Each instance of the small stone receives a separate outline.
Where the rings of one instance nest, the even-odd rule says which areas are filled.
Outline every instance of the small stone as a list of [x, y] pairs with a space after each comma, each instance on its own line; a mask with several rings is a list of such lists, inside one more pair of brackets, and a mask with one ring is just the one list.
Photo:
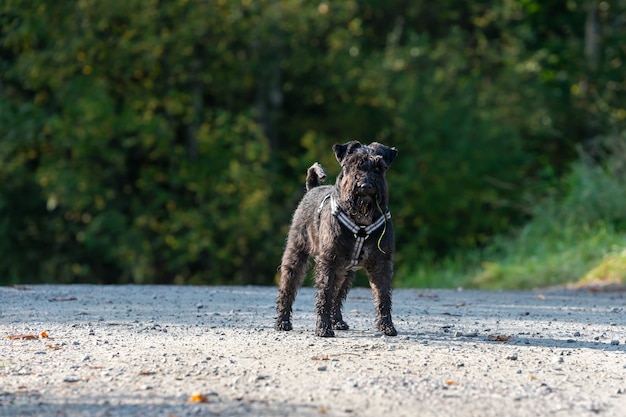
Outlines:
[[319, 371], [325, 371], [327, 370], [327, 366], [320, 366], [316, 369]]
[[197, 303], [196, 306], [197, 309], [201, 309], [205, 306], [201, 303]]
[[80, 378], [71, 377], [67, 377], [63, 379], [63, 382], [70, 383], [75, 383], [80, 381]]
[[518, 355], [515, 351], [514, 353], [512, 353], [506, 357], [506, 359], [511, 360], [516, 360], [518, 359]]
[[576, 337], [580, 337], [581, 335], [581, 333], [577, 331], [575, 332], [574, 332], [573, 336]]
[[564, 358], [561, 356], [557, 357], [552, 360], [553, 363], [558, 364], [562, 363], [564, 362]]
[[619, 340], [611, 340], [610, 344], [613, 345], [618, 345], [620, 344]]

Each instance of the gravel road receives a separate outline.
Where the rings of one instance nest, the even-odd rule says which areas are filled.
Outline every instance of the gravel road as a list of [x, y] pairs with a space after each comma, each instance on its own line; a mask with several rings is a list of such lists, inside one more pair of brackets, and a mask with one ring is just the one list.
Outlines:
[[361, 288], [351, 290], [343, 315], [352, 328], [333, 339], [315, 338], [314, 291], [307, 287], [299, 293], [294, 310], [293, 332], [273, 331], [275, 287], [93, 286], [89, 285], [0, 287], [0, 416], [365, 416], [626, 416], [626, 296], [624, 292], [601, 293], [561, 290], [506, 292], [434, 290], [395, 290], [394, 295], [394, 320], [400, 336], [386, 338], [375, 330], [370, 290]]

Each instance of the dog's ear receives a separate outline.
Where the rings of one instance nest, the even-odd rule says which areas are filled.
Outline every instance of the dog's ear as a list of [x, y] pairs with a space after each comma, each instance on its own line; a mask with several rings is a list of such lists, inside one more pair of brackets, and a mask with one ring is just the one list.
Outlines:
[[357, 149], [363, 146], [360, 142], [356, 141], [351, 141], [344, 144], [337, 144], [333, 145], [333, 150], [337, 160], [341, 164], [345, 157], [353, 152]]
[[377, 155], [381, 155], [388, 167], [395, 159], [398, 153], [397, 149], [395, 147], [391, 147], [381, 144], [377, 142], [374, 142], [369, 145], [369, 147], [373, 148]]

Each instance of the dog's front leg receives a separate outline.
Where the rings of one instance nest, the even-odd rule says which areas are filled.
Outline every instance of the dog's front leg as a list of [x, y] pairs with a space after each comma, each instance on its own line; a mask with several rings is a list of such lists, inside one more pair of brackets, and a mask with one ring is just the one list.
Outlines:
[[335, 337], [332, 327], [331, 314], [333, 310], [333, 305], [334, 287], [336, 279], [336, 271], [332, 261], [319, 256], [316, 260], [315, 271], [315, 284], [317, 289], [316, 296], [316, 310], [317, 316], [316, 335], [322, 337]]
[[379, 331], [388, 336], [397, 336], [397, 331], [393, 323], [391, 314], [392, 298], [392, 283], [393, 267], [391, 262], [381, 262], [374, 267], [367, 270], [372, 291], [377, 317], [376, 324]]
[[337, 275], [337, 277], [342, 279], [336, 279], [335, 284], [335, 293], [333, 297], [332, 326], [334, 330], [349, 330], [349, 325], [344, 320], [342, 314], [342, 307], [345, 300], [354, 280], [355, 272], [353, 271], [346, 271], [341, 275]]

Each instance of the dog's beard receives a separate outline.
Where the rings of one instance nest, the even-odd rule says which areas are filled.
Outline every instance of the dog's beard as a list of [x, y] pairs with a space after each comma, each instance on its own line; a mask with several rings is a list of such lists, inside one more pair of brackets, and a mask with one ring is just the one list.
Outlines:
[[348, 213], [357, 224], [368, 225], [372, 223], [376, 208], [375, 195], [356, 195], [351, 199]]

